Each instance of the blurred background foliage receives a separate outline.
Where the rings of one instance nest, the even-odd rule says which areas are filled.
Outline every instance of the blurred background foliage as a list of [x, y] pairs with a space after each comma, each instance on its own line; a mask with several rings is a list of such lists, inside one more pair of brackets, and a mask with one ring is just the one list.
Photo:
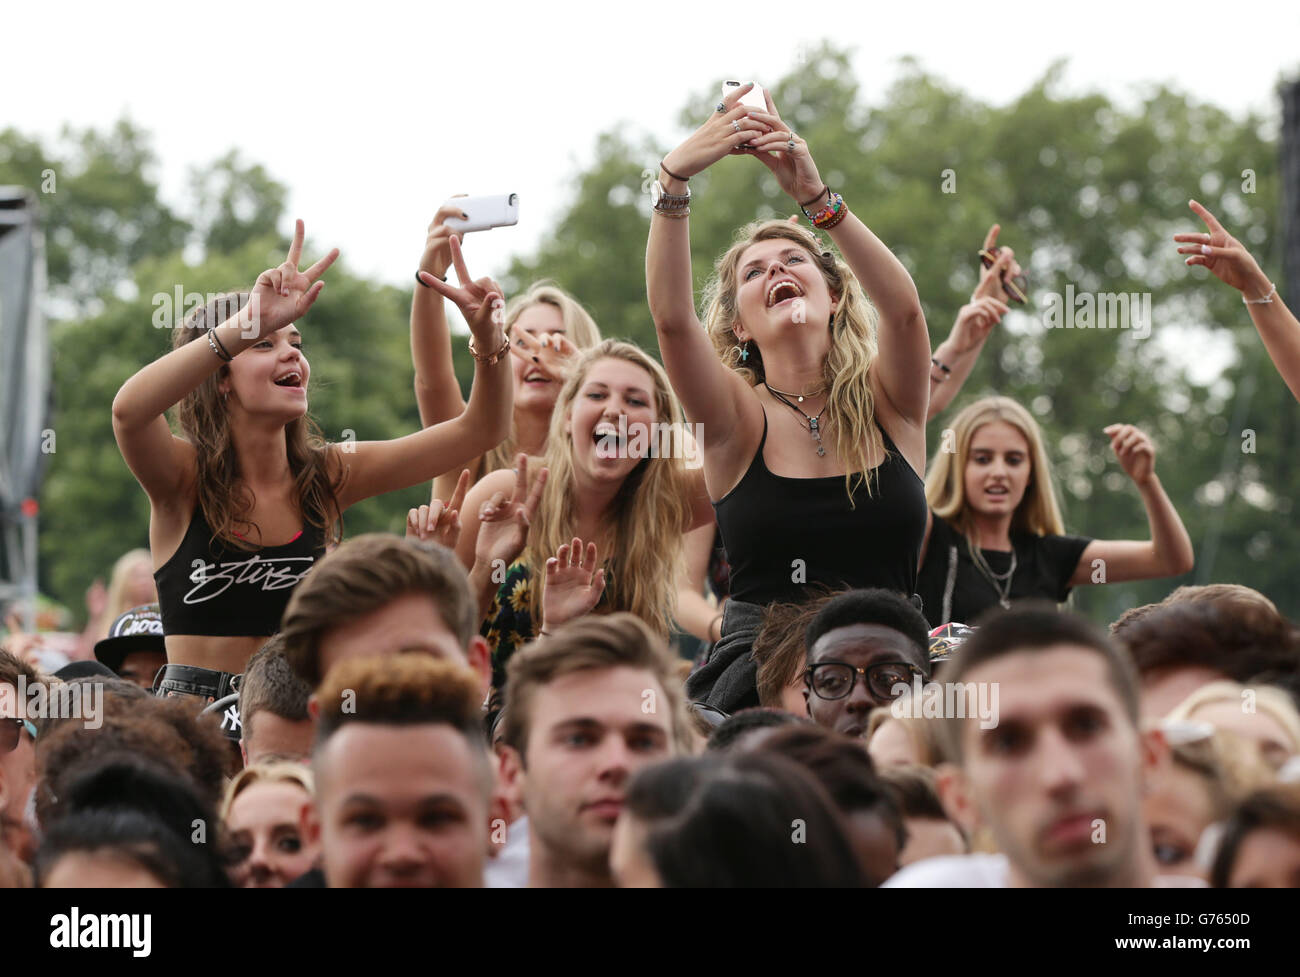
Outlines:
[[[943, 340], [977, 278], [979, 244], [994, 221], [1030, 276], [1032, 309], [1008, 316], [994, 332], [961, 396], [932, 423], [930, 451], [936, 451], [944, 422], [974, 398], [997, 391], [1026, 403], [1044, 427], [1070, 531], [1100, 538], [1148, 538], [1140, 498], [1110, 453], [1102, 428], [1115, 421], [1142, 425], [1158, 442], [1157, 471], [1188, 526], [1197, 550], [1197, 569], [1182, 579], [1077, 589], [1075, 606], [1102, 624], [1136, 604], [1158, 599], [1180, 582], [1237, 581], [1263, 590], [1293, 617], [1300, 617], [1300, 533], [1290, 520], [1300, 410], [1268, 360], [1235, 291], [1182, 263], [1170, 236], [1200, 228], [1186, 201], [1204, 202], [1278, 280], [1281, 258], [1280, 193], [1276, 119], [1234, 116], [1160, 85], [1125, 99], [1063, 91], [1061, 64], [1004, 106], [980, 102], [905, 60], [893, 85], [877, 101], [863, 99], [844, 48], [802, 51], [795, 68], [770, 88], [786, 119], [808, 140], [824, 178], [902, 259], [918, 285], [935, 347]], [[57, 442], [41, 501], [42, 589], [79, 612], [83, 590], [126, 549], [147, 543], [147, 504], [114, 446], [109, 407], [117, 388], [134, 370], [169, 347], [169, 330], [155, 327], [155, 296], [242, 288], [283, 256], [287, 239], [285, 184], [233, 151], [192, 175], [187, 213], [177, 214], [159, 199], [149, 135], [124, 120], [104, 132], [67, 130], [50, 146], [11, 130], [0, 131], [0, 182], [38, 187], [43, 169], [57, 170], [58, 193], [42, 195], [51, 281]], [[645, 301], [644, 252], [650, 209], [644, 189], [670, 145], [618, 126], [599, 135], [594, 156], [533, 253], [517, 256], [499, 278], [512, 295], [539, 277], [552, 278], [586, 303], [606, 335], [627, 337], [658, 353]], [[329, 440], [393, 438], [416, 428], [408, 331], [410, 290], [360, 279], [336, 264], [323, 297], [301, 326], [313, 368], [312, 410]], [[764, 167], [730, 157], [692, 181], [695, 282], [701, 287], [740, 224], [795, 212]], [[1079, 291], [1151, 293], [1152, 330], [1047, 330], [1037, 314], [1038, 300], [1071, 285]], [[401, 530], [406, 509], [426, 497], [423, 487], [357, 505], [346, 516], [346, 531]], [[712, 110], [720, 79], [682, 109], [680, 139]], [[457, 342], [457, 373], [466, 387], [473, 364]], [[1254, 432], [1253, 452], [1242, 451], [1246, 431]]]

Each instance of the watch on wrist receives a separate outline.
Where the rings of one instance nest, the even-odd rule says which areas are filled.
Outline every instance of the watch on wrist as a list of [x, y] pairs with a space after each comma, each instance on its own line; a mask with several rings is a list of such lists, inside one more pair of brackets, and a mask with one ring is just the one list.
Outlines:
[[663, 212], [671, 212], [685, 210], [689, 205], [691, 197], [690, 187], [687, 187], [685, 194], [671, 194], [666, 191], [661, 182], [657, 180], [652, 183], [650, 190], [651, 201], [654, 209]]

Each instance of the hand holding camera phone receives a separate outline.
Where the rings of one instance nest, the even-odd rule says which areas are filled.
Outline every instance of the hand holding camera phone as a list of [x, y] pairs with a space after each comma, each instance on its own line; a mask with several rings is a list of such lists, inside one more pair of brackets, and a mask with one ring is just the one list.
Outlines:
[[[747, 106], [762, 111], [767, 111], [765, 95], [762, 87], [754, 83], [750, 91], [738, 99], [738, 104]], [[728, 80], [723, 82], [722, 95], [725, 100], [737, 89], [743, 86], [741, 81]], [[751, 143], [742, 143], [738, 148], [745, 150], [752, 149]]]
[[469, 217], [467, 221], [457, 218], [447, 218], [444, 224], [458, 234], [518, 224], [519, 199], [518, 194], [511, 193], [502, 195], [475, 197], [461, 197], [449, 199], [443, 206], [455, 206]]

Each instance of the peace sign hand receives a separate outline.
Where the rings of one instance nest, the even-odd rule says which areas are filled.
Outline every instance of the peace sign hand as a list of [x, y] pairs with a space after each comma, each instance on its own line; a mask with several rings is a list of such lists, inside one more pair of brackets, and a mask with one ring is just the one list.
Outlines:
[[582, 540], [575, 537], [571, 543], [560, 546], [555, 557], [546, 560], [545, 585], [542, 598], [542, 629], [548, 632], [592, 610], [598, 603], [605, 586], [605, 570], [599, 564], [596, 544], [592, 542], [584, 545]]
[[1184, 260], [1187, 266], [1202, 265], [1222, 281], [1243, 292], [1248, 288], [1260, 288], [1261, 294], [1247, 297], [1259, 298], [1268, 287], [1267, 280], [1253, 257], [1245, 247], [1228, 233], [1214, 216], [1197, 201], [1191, 200], [1188, 205], [1206, 224], [1208, 232], [1175, 234], [1173, 239], [1186, 245], [1178, 248], [1178, 253], [1192, 256]]
[[540, 338], [521, 330], [516, 329], [510, 351], [522, 360], [533, 365], [550, 379], [563, 383], [567, 377], [578, 349], [561, 333], [555, 332], [541, 334]]
[[470, 472], [463, 469], [449, 502], [445, 504], [435, 497], [428, 504], [408, 510], [406, 537], [437, 543], [454, 550], [461, 533], [460, 512], [470, 480]]
[[324, 282], [316, 280], [332, 265], [340, 253], [336, 247], [304, 272], [299, 270], [305, 234], [304, 222], [300, 219], [295, 224], [295, 234], [286, 261], [276, 268], [265, 271], [258, 277], [251, 293], [250, 304], [250, 326], [255, 333], [248, 338], [258, 339], [271, 334], [301, 318], [313, 304], [323, 288]]
[[419, 271], [421, 281], [455, 303], [461, 310], [481, 353], [490, 354], [501, 342], [490, 342], [497, 338], [504, 320], [504, 301], [502, 288], [489, 277], [472, 280], [465, 264], [458, 235], [452, 234], [448, 239], [453, 263], [461, 286], [457, 287], [444, 282], [426, 271]]
[[478, 514], [480, 525], [475, 547], [475, 563], [490, 568], [498, 559], [508, 566], [516, 560], [524, 548], [532, 519], [538, 507], [549, 472], [546, 468], [540, 469], [530, 488], [528, 484], [527, 455], [522, 453], [517, 456], [515, 488], [509, 500], [499, 491], [482, 505]]

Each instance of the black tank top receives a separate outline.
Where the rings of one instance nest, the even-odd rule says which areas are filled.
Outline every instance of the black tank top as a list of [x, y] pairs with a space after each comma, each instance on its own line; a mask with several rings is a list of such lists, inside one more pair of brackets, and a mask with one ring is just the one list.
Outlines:
[[268, 636], [276, 633], [293, 588], [325, 553], [324, 532], [308, 524], [293, 540], [283, 545], [247, 551], [227, 547], [215, 540], [200, 506], [196, 506], [189, 528], [177, 552], [154, 574], [157, 587], [164, 634], [218, 636]]
[[764, 431], [756, 455], [739, 484], [713, 506], [731, 567], [730, 590], [733, 599], [764, 605], [774, 602], [802, 602], [809, 597], [808, 584], [824, 584], [834, 589], [879, 587], [912, 596], [928, 510], [922, 481], [881, 427], [887, 455], [875, 469], [876, 483], [869, 497], [864, 483], [854, 483], [854, 508], [850, 508], [843, 475], [799, 479], [774, 475], [762, 458], [768, 428], [764, 411]]

